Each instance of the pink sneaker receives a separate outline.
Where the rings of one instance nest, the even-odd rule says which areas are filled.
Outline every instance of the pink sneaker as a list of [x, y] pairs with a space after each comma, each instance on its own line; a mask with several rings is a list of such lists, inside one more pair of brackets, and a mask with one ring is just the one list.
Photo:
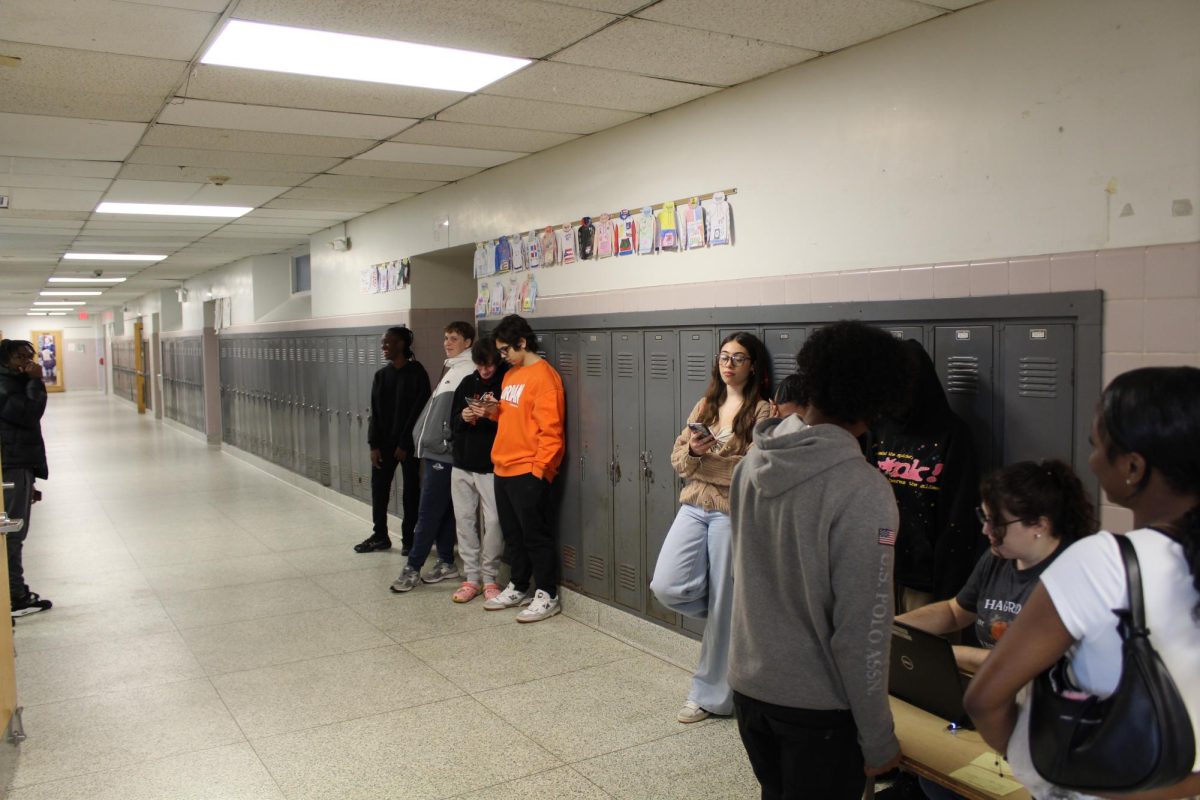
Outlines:
[[486, 583], [483, 588], [483, 594], [486, 600], [491, 600], [502, 593], [502, 588], [495, 583]]
[[462, 583], [458, 590], [456, 590], [452, 596], [452, 600], [456, 603], [468, 603], [480, 593], [480, 586], [476, 583], [467, 581]]

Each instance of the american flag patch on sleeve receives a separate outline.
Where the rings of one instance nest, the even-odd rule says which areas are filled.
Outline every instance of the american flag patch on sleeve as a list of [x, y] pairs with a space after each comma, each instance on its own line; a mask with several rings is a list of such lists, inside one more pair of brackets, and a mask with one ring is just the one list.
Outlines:
[[885, 528], [880, 528], [878, 531], [878, 543], [885, 546], [894, 547], [897, 541], [897, 530]]

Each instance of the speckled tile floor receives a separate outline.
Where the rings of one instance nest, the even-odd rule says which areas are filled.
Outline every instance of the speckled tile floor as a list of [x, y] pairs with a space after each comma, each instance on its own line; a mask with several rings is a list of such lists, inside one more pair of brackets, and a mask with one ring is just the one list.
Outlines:
[[730, 719], [683, 726], [672, 719], [687, 692], [688, 673], [564, 615], [527, 627], [511, 621], [516, 612], [484, 613], [480, 601], [460, 606], [449, 601], [456, 581], [422, 588], [394, 597], [386, 589], [402, 565], [398, 551], [356, 556], [350, 548], [369, 531], [369, 524], [179, 432], [135, 414], [129, 404], [96, 394], [53, 395], [44, 423], [53, 479], [44, 482], [26, 548], [27, 579], [55, 608], [16, 622], [18, 688], [28, 737], [19, 747], [0, 743], [0, 797], [106, 800], [217, 800], [522, 797], [528, 800], [628, 798], [757, 798], [758, 789]]

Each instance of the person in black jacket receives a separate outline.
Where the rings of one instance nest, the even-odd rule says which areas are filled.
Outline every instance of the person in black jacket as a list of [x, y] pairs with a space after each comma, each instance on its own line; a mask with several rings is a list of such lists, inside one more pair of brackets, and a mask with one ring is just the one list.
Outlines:
[[979, 477], [975, 451], [969, 427], [951, 409], [931, 358], [920, 343], [910, 339], [903, 343], [913, 363], [914, 384], [907, 411], [902, 418], [886, 418], [875, 427], [871, 459], [891, 482], [900, 512], [900, 524], [896, 555], [895, 578], [898, 613], [956, 596], [966, 582], [981, 551], [975, 508], [979, 503], [978, 493]]
[[375, 373], [371, 391], [371, 414], [368, 431], [368, 442], [372, 467], [372, 498], [373, 534], [355, 546], [355, 552], [366, 553], [391, 549], [387, 518], [392, 482], [398, 466], [402, 475], [402, 554], [406, 555], [412, 546], [420, 501], [419, 464], [413, 439], [414, 426], [431, 392], [429, 378], [423, 366], [412, 357], [413, 333], [406, 326], [388, 328], [381, 340], [381, 349], [387, 364]]
[[[472, 346], [471, 357], [477, 369], [462, 380], [454, 393], [450, 416], [453, 465], [451, 480], [452, 501], [455, 514], [458, 551], [463, 561], [464, 582], [452, 596], [454, 602], [465, 603], [482, 593], [488, 601], [499, 594], [498, 574], [504, 542], [496, 505], [491, 451], [496, 435], [497, 423], [479, 411], [480, 403], [499, 400], [506, 366], [490, 337], [481, 337]], [[483, 530], [479, 530], [477, 519], [481, 507]]]
[[22, 554], [23, 544], [28, 534], [35, 479], [48, 479], [48, 467], [40, 423], [47, 406], [47, 394], [42, 377], [42, 369], [35, 361], [35, 349], [30, 341], [4, 340], [0, 344], [0, 464], [4, 482], [14, 484], [13, 489], [4, 489], [4, 507], [9, 517], [25, 521], [20, 530], [7, 535], [7, 554], [12, 614], [14, 618], [49, 609], [53, 603], [31, 591], [24, 581]]

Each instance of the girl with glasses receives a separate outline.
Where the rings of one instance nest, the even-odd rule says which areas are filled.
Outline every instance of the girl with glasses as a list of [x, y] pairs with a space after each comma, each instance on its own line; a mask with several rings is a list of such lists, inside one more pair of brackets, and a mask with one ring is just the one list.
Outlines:
[[672, 451], [672, 466], [686, 482], [680, 496], [681, 507], [659, 554], [650, 588], [661, 604], [688, 617], [707, 619], [698, 665], [686, 703], [676, 717], [680, 722], [695, 723], [713, 714], [728, 715], [733, 711], [732, 693], [727, 680], [731, 600], [729, 489], [733, 471], [751, 445], [754, 425], [769, 415], [770, 380], [768, 355], [759, 338], [743, 331], [725, 337], [716, 356], [708, 389], [690, 413]]

